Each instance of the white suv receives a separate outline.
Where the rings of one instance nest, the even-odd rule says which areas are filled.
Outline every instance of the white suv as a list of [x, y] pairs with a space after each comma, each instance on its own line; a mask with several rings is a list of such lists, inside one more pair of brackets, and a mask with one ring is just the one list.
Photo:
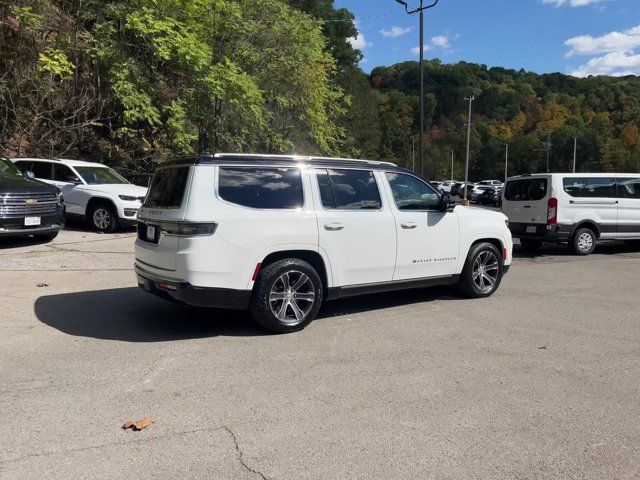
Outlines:
[[158, 296], [196, 306], [250, 309], [255, 319], [272, 332], [290, 332], [304, 328], [317, 314], [323, 301], [362, 294], [443, 284], [458, 285], [465, 294], [476, 299], [494, 294], [511, 262], [512, 242], [504, 214], [454, 205], [449, 196], [439, 193], [418, 175], [389, 163], [356, 160], [276, 156], [217, 154], [173, 161], [160, 167], [154, 175], [146, 201], [140, 210], [136, 246], [136, 270], [139, 286]]
[[102, 164], [73, 160], [25, 158], [11, 159], [22, 171], [44, 182], [55, 185], [61, 190], [66, 206], [66, 216], [87, 219], [96, 230], [110, 233], [122, 226], [136, 224], [138, 211], [148, 189], [131, 184], [114, 170]]

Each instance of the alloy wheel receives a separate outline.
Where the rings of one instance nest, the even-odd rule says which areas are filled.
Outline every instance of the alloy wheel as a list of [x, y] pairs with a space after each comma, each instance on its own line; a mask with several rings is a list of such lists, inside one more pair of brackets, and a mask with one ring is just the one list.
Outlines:
[[296, 270], [292, 270], [284, 273], [274, 281], [269, 294], [269, 305], [274, 316], [281, 322], [290, 326], [294, 326], [304, 321], [314, 306], [316, 298], [316, 292], [313, 284], [310, 278], [304, 273]]
[[108, 228], [111, 222], [111, 214], [105, 208], [99, 208], [94, 211], [93, 218], [93, 222], [96, 227], [101, 230], [104, 230]]
[[475, 259], [473, 267], [473, 281], [482, 294], [490, 293], [495, 287], [499, 274], [499, 262], [497, 256], [492, 251], [486, 250], [480, 253]]

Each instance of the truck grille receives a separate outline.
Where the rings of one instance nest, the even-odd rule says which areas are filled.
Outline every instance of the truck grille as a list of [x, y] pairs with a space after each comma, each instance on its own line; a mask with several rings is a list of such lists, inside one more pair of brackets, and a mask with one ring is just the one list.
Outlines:
[[58, 197], [54, 194], [11, 194], [0, 196], [0, 216], [4, 217], [41, 216], [55, 213], [58, 203]]

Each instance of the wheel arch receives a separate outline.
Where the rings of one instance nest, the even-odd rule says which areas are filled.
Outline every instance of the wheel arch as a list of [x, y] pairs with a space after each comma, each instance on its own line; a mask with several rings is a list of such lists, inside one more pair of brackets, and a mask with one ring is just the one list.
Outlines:
[[570, 238], [573, 238], [576, 232], [581, 228], [588, 228], [592, 230], [596, 234], [596, 238], [599, 239], [601, 236], [601, 231], [598, 225], [595, 221], [589, 220], [583, 220], [585, 221], [578, 222], [573, 228], [570, 235]]
[[106, 204], [113, 208], [113, 209], [117, 216], [117, 207], [113, 201], [113, 200], [106, 197], [91, 197], [87, 203], [85, 210], [85, 216], [88, 221], [91, 221], [90, 214], [91, 210], [97, 205]]
[[325, 291], [330, 287], [329, 278], [330, 273], [325, 260], [319, 252], [313, 250], [297, 249], [292, 249], [290, 250], [281, 250], [270, 253], [262, 260], [258, 271], [277, 261], [289, 258], [294, 258], [302, 260], [310, 264], [318, 273], [322, 282], [323, 288]]

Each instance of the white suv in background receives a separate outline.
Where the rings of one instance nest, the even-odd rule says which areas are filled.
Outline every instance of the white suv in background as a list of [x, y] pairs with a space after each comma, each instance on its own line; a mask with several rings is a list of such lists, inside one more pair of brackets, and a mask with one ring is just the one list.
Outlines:
[[37, 179], [56, 186], [61, 190], [66, 206], [66, 217], [77, 217], [89, 221], [96, 230], [110, 233], [123, 226], [136, 224], [137, 214], [148, 189], [131, 184], [114, 170], [102, 164], [75, 160], [24, 158], [11, 159], [22, 171], [31, 174]]
[[470, 298], [488, 297], [496, 291], [511, 262], [512, 242], [505, 216], [497, 212], [455, 206], [449, 196], [437, 192], [424, 178], [390, 163], [324, 158], [218, 154], [174, 161], [157, 168], [148, 195], [140, 211], [135, 252], [138, 283], [143, 289], [164, 298], [196, 306], [249, 309], [255, 319], [272, 332], [290, 332], [304, 328], [317, 314], [323, 301], [356, 295], [440, 284], [456, 284]]

